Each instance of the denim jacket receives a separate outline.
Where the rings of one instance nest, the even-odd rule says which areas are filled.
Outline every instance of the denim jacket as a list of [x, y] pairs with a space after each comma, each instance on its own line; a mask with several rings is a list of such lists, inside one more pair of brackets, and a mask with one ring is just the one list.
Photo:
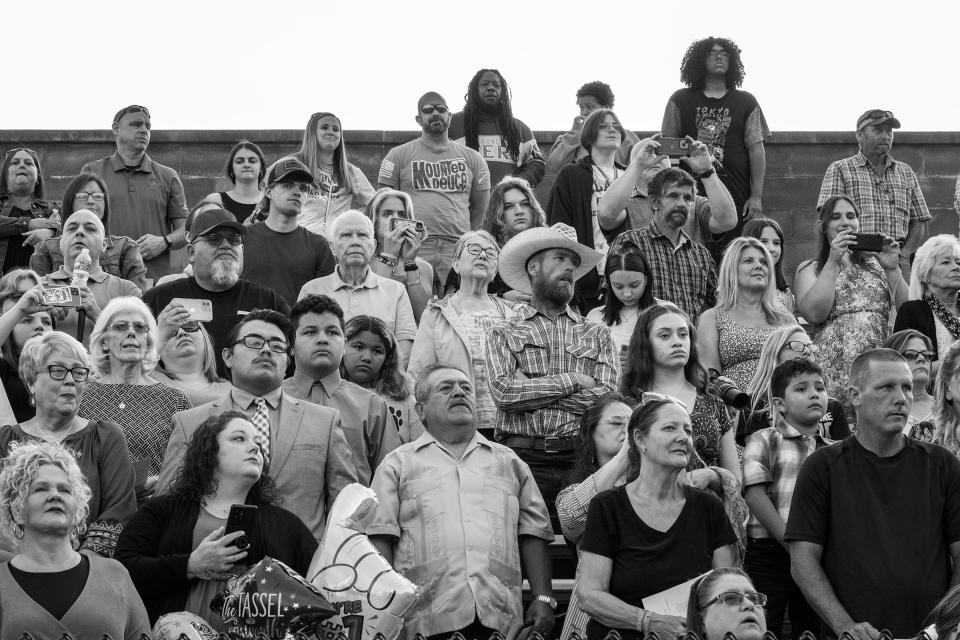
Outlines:
[[[22, 234], [26, 231], [19, 223], [19, 217], [10, 216], [14, 205], [13, 199], [9, 194], [0, 196], [0, 265], [2, 265], [6, 257], [7, 248], [10, 241], [23, 242]], [[30, 217], [34, 219], [44, 219], [46, 227], [58, 232], [61, 226], [60, 209], [60, 203], [43, 200], [34, 200], [31, 204]]]

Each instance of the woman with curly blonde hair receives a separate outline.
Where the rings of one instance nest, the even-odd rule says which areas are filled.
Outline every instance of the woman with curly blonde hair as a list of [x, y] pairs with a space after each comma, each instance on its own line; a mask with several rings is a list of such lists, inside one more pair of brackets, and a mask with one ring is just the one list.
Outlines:
[[960, 457], [960, 342], [955, 342], [946, 352], [942, 358], [940, 368], [936, 378], [933, 405], [933, 413], [935, 426], [933, 436], [933, 442], [946, 448]]
[[20, 638], [28, 632], [33, 638], [78, 637], [149, 638], [150, 629], [145, 609], [126, 570], [119, 562], [92, 554], [79, 554], [74, 545], [88, 513], [87, 502], [91, 494], [83, 473], [69, 450], [57, 443], [41, 442], [12, 448], [0, 472], [0, 528], [16, 540], [17, 552], [10, 561], [0, 564], [0, 638]]

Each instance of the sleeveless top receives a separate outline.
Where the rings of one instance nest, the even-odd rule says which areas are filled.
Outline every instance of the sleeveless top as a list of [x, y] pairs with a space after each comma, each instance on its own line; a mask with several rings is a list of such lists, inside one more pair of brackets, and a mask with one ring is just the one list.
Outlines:
[[785, 323], [776, 326], [764, 327], [749, 327], [738, 322], [725, 310], [717, 309], [716, 316], [720, 361], [723, 375], [728, 377], [741, 389], [745, 389], [751, 381], [759, 363], [760, 353], [769, 335]]
[[241, 222], [245, 220], [253, 214], [256, 204], [249, 204], [241, 203], [231, 198], [227, 192], [219, 192], [220, 197], [223, 204], [223, 208], [233, 214], [237, 220]]

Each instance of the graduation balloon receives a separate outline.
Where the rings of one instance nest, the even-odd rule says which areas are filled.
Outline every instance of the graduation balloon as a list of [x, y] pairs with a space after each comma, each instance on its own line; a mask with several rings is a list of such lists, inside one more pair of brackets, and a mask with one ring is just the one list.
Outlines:
[[241, 576], [230, 578], [224, 591], [214, 598], [211, 608], [220, 615], [230, 636], [241, 638], [257, 638], [264, 637], [270, 640], [282, 640], [286, 635], [312, 631], [318, 623], [334, 614], [334, 609], [319, 591], [283, 563], [272, 558], [266, 557]]
[[307, 574], [308, 580], [320, 590], [336, 610], [337, 614], [318, 624], [315, 633], [317, 640], [335, 640], [342, 635], [347, 640], [396, 640], [402, 629], [404, 616], [418, 598], [417, 586], [395, 571], [372, 544], [364, 532], [376, 515], [377, 501], [375, 492], [369, 488], [355, 483], [343, 488], [330, 510], [323, 540], [314, 556]]
[[190, 612], [182, 611], [162, 615], [157, 621], [152, 630], [154, 640], [217, 640], [219, 634], [202, 618]]

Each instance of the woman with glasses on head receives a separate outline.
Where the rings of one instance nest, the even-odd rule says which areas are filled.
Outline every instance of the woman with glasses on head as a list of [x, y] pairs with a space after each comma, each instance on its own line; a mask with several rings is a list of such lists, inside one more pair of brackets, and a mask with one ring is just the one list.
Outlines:
[[[99, 263], [104, 272], [130, 281], [143, 291], [147, 290], [146, 271], [138, 244], [132, 239], [126, 236], [109, 235], [109, 195], [104, 181], [94, 173], [81, 173], [70, 181], [64, 194], [61, 217], [65, 221], [73, 212], [85, 209], [94, 212], [104, 225], [106, 235], [104, 247], [99, 259]], [[58, 236], [37, 244], [30, 258], [30, 267], [42, 276], [54, 272], [64, 265], [64, 257], [60, 247], [60, 237]]]
[[960, 241], [953, 235], [942, 234], [928, 238], [917, 251], [911, 272], [911, 278], [908, 295], [909, 300], [900, 305], [895, 319], [894, 330], [913, 329], [922, 333], [931, 341], [936, 360], [940, 359], [954, 341], [960, 339], [960, 250]]
[[231, 387], [230, 382], [218, 376], [213, 344], [209, 334], [201, 322], [190, 319], [188, 310], [182, 308], [176, 309], [171, 303], [161, 316], [158, 324], [159, 360], [150, 377], [159, 382], [182, 392], [195, 407], [224, 397]]
[[20, 377], [18, 370], [21, 351], [30, 338], [52, 330], [53, 326], [52, 308], [42, 303], [42, 291], [37, 274], [27, 269], [15, 269], [0, 278], [0, 355], [0, 380], [17, 422], [23, 422], [34, 417], [35, 410], [30, 393]]
[[934, 400], [928, 390], [934, 380], [932, 368], [936, 355], [930, 338], [919, 331], [906, 329], [894, 333], [883, 342], [881, 346], [895, 350], [905, 358], [911, 370], [913, 382], [913, 403], [903, 431], [908, 435], [928, 442], [932, 440], [934, 428]]
[[242, 140], [229, 151], [224, 172], [233, 185], [233, 189], [210, 194], [202, 200], [213, 203], [231, 213], [238, 221], [243, 222], [252, 216], [257, 206], [263, 198], [263, 182], [267, 169], [263, 153], [257, 145], [247, 140]]
[[28, 266], [31, 255], [36, 245], [55, 236], [62, 223], [58, 205], [44, 200], [44, 181], [38, 155], [34, 151], [24, 148], [15, 148], [7, 151], [0, 169], [0, 273], [5, 273], [15, 268]]
[[402, 282], [406, 288], [416, 320], [420, 322], [424, 310], [432, 295], [433, 290], [434, 272], [431, 265], [418, 256], [421, 245], [428, 235], [425, 226], [415, 218], [412, 199], [408, 193], [389, 188], [381, 188], [364, 208], [364, 214], [373, 221], [376, 246], [374, 257], [370, 264], [371, 270], [378, 275]]
[[767, 602], [767, 596], [757, 592], [752, 582], [745, 572], [736, 568], [720, 568], [711, 571], [691, 586], [686, 619], [687, 630], [702, 640], [723, 640], [731, 633], [736, 640], [761, 640], [767, 629], [764, 607]]
[[713, 494], [678, 482], [679, 476], [688, 466], [693, 453], [692, 426], [686, 409], [675, 399], [658, 396], [648, 398], [631, 414], [626, 435], [630, 465], [626, 484], [599, 494], [590, 502], [581, 547], [582, 552], [577, 593], [582, 609], [591, 618], [586, 628], [589, 640], [601, 640], [614, 629], [626, 640], [638, 639], [653, 632], [664, 638], [683, 633], [687, 622], [682, 617], [657, 614], [643, 608], [643, 599], [693, 579], [712, 568], [733, 566], [731, 546], [737, 539], [720, 500]]
[[[757, 431], [771, 426], [768, 404], [768, 390], [773, 371], [778, 365], [789, 360], [801, 357], [816, 360], [817, 346], [813, 344], [807, 332], [797, 324], [779, 328], [769, 335], [761, 350], [756, 371], [753, 377], [744, 390], [750, 399], [749, 404], [739, 412], [736, 439], [736, 443], [744, 447], [748, 436]], [[824, 437], [837, 441], [847, 437], [850, 433], [849, 423], [842, 403], [832, 397], [828, 397], [827, 410], [821, 421], [821, 431]]]
[[101, 378], [90, 383], [81, 403], [80, 414], [91, 419], [108, 420], [118, 423], [123, 430], [137, 474], [137, 492], [140, 503], [151, 495], [156, 484], [172, 426], [172, 414], [191, 408], [191, 404], [182, 392], [153, 380], [150, 375], [158, 360], [158, 331], [156, 322], [146, 306], [140, 299], [131, 296], [112, 299], [102, 311], [94, 326], [91, 336], [90, 349], [94, 368]]
[[135, 510], [134, 470], [123, 433], [115, 422], [90, 418], [79, 409], [89, 382], [91, 372], [88, 354], [77, 340], [62, 332], [50, 331], [28, 341], [21, 354], [19, 366], [20, 374], [36, 405], [36, 416], [19, 424], [0, 427], [0, 458], [8, 456], [16, 443], [51, 442], [60, 444], [74, 452], [90, 491], [86, 504], [89, 511], [86, 529], [80, 532], [78, 541], [83, 549], [108, 557], [112, 557], [120, 531]]
[[427, 366], [439, 363], [449, 364], [467, 373], [477, 396], [477, 424], [482, 426], [481, 431], [486, 433], [495, 422], [497, 409], [490, 394], [485, 354], [488, 329], [500, 322], [517, 316], [511, 304], [488, 292], [488, 287], [497, 272], [499, 249], [495, 240], [486, 230], [469, 231], [461, 237], [454, 250], [452, 268], [460, 277], [460, 288], [448, 297], [433, 301], [426, 308], [411, 352], [408, 373], [415, 380]]

